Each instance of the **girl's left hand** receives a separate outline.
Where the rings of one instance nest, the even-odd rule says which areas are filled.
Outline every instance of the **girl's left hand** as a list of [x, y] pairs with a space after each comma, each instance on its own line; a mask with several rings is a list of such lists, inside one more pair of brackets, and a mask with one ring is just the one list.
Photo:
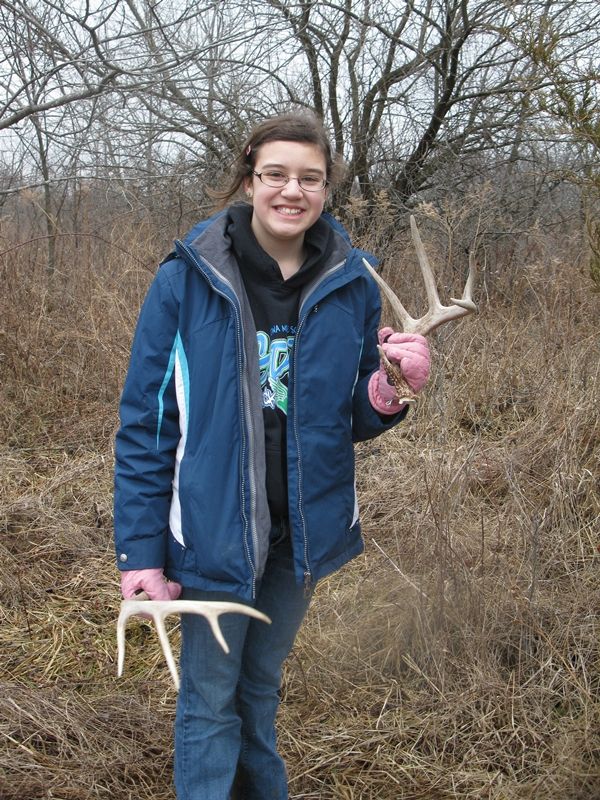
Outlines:
[[394, 332], [392, 328], [387, 327], [381, 329], [378, 333], [379, 342], [389, 361], [398, 364], [404, 378], [411, 389], [416, 393], [420, 392], [426, 384], [429, 376], [430, 368], [430, 354], [427, 340], [419, 334]]

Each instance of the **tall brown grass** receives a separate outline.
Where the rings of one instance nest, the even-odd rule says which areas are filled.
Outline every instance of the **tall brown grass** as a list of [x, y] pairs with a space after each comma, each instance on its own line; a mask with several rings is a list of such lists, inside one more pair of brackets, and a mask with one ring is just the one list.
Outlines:
[[[430, 386], [407, 422], [387, 435], [357, 448], [359, 490], [367, 548], [364, 556], [322, 583], [284, 676], [279, 740], [289, 766], [291, 797], [330, 800], [484, 798], [499, 800], [592, 800], [600, 795], [600, 540], [599, 301], [584, 270], [585, 257], [578, 234], [556, 236], [538, 229], [525, 232], [510, 250], [480, 250], [479, 316], [442, 329], [433, 339], [434, 370]], [[53, 282], [45, 273], [43, 240], [30, 238], [6, 223], [2, 230], [0, 317], [0, 601], [0, 799], [5, 800], [78, 800], [109, 797], [119, 800], [166, 800], [174, 797], [169, 781], [174, 693], [153, 632], [146, 622], [130, 624], [126, 676], [116, 681], [114, 632], [119, 600], [111, 543], [111, 465], [118, 396], [139, 303], [166, 242], [156, 242], [144, 226], [116, 225], [99, 236], [58, 238]], [[465, 262], [463, 244], [484, 233], [463, 210], [444, 216], [424, 207], [419, 220], [444, 296], [460, 292]], [[386, 277], [416, 311], [424, 294], [406, 235], [381, 228], [390, 210], [382, 206], [379, 225], [362, 244], [384, 252]]]

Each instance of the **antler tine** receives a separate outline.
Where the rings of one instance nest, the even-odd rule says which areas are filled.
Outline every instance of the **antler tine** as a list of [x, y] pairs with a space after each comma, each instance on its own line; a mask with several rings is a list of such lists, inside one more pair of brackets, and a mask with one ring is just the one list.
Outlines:
[[461, 299], [451, 298], [452, 305], [446, 307], [440, 302], [432, 270], [414, 218], [411, 214], [410, 222], [413, 241], [425, 285], [429, 308], [426, 314], [420, 318], [414, 318], [410, 316], [399, 299], [387, 284], [364, 258], [363, 262], [389, 301], [392, 310], [401, 329], [407, 333], [418, 333], [425, 336], [444, 323], [477, 311], [477, 307], [471, 298], [475, 279], [475, 259], [472, 251], [469, 256], [469, 272], [466, 284]]
[[179, 676], [168, 637], [164, 620], [165, 615], [160, 609], [153, 617], [161, 646], [172, 678], [177, 692], [180, 686]]
[[[421, 270], [426, 290], [430, 314], [433, 310], [437, 311], [442, 307], [434, 280], [433, 273], [426, 251], [422, 242], [414, 216], [410, 215], [410, 221], [411, 233], [417, 257]], [[415, 321], [419, 323], [423, 318]]]
[[144, 599], [123, 600], [117, 624], [118, 666], [118, 676], [122, 677], [125, 655], [125, 626], [129, 617], [138, 614], [149, 615], [154, 621], [163, 652], [177, 692], [180, 685], [176, 666], [164, 622], [167, 615], [185, 613], [198, 614], [206, 618], [216, 639], [225, 653], [229, 654], [229, 648], [219, 625], [219, 616], [224, 613], [240, 613], [260, 620], [270, 624], [271, 618], [251, 607], [235, 602], [178, 600], [160, 601], [151, 601]]
[[363, 258], [363, 262], [368, 271], [388, 300], [401, 329], [406, 332], [411, 331], [411, 324], [416, 322], [409, 314], [397, 296], [384, 280], [375, 270], [367, 260]]
[[477, 312], [478, 308], [475, 302], [473, 301], [472, 296], [476, 274], [476, 265], [475, 254], [472, 249], [469, 253], [469, 270], [467, 279], [463, 293], [462, 298], [458, 299], [454, 298], [450, 298], [452, 303], [467, 310], [467, 313]]

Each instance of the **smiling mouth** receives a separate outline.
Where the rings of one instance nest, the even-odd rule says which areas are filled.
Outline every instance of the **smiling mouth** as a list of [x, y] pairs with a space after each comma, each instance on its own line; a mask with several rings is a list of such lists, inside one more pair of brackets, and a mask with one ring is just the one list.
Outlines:
[[276, 206], [275, 208], [278, 213], [288, 216], [298, 216], [304, 213], [303, 209], [286, 207], [280, 206]]

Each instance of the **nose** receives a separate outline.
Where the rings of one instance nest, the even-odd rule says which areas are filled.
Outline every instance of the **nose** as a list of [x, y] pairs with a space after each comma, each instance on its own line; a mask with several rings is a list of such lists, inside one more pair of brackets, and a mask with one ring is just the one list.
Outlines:
[[303, 196], [303, 193], [299, 183], [299, 179], [296, 177], [290, 177], [287, 183], [282, 187], [281, 192], [288, 196], [298, 197], [299, 196]]

